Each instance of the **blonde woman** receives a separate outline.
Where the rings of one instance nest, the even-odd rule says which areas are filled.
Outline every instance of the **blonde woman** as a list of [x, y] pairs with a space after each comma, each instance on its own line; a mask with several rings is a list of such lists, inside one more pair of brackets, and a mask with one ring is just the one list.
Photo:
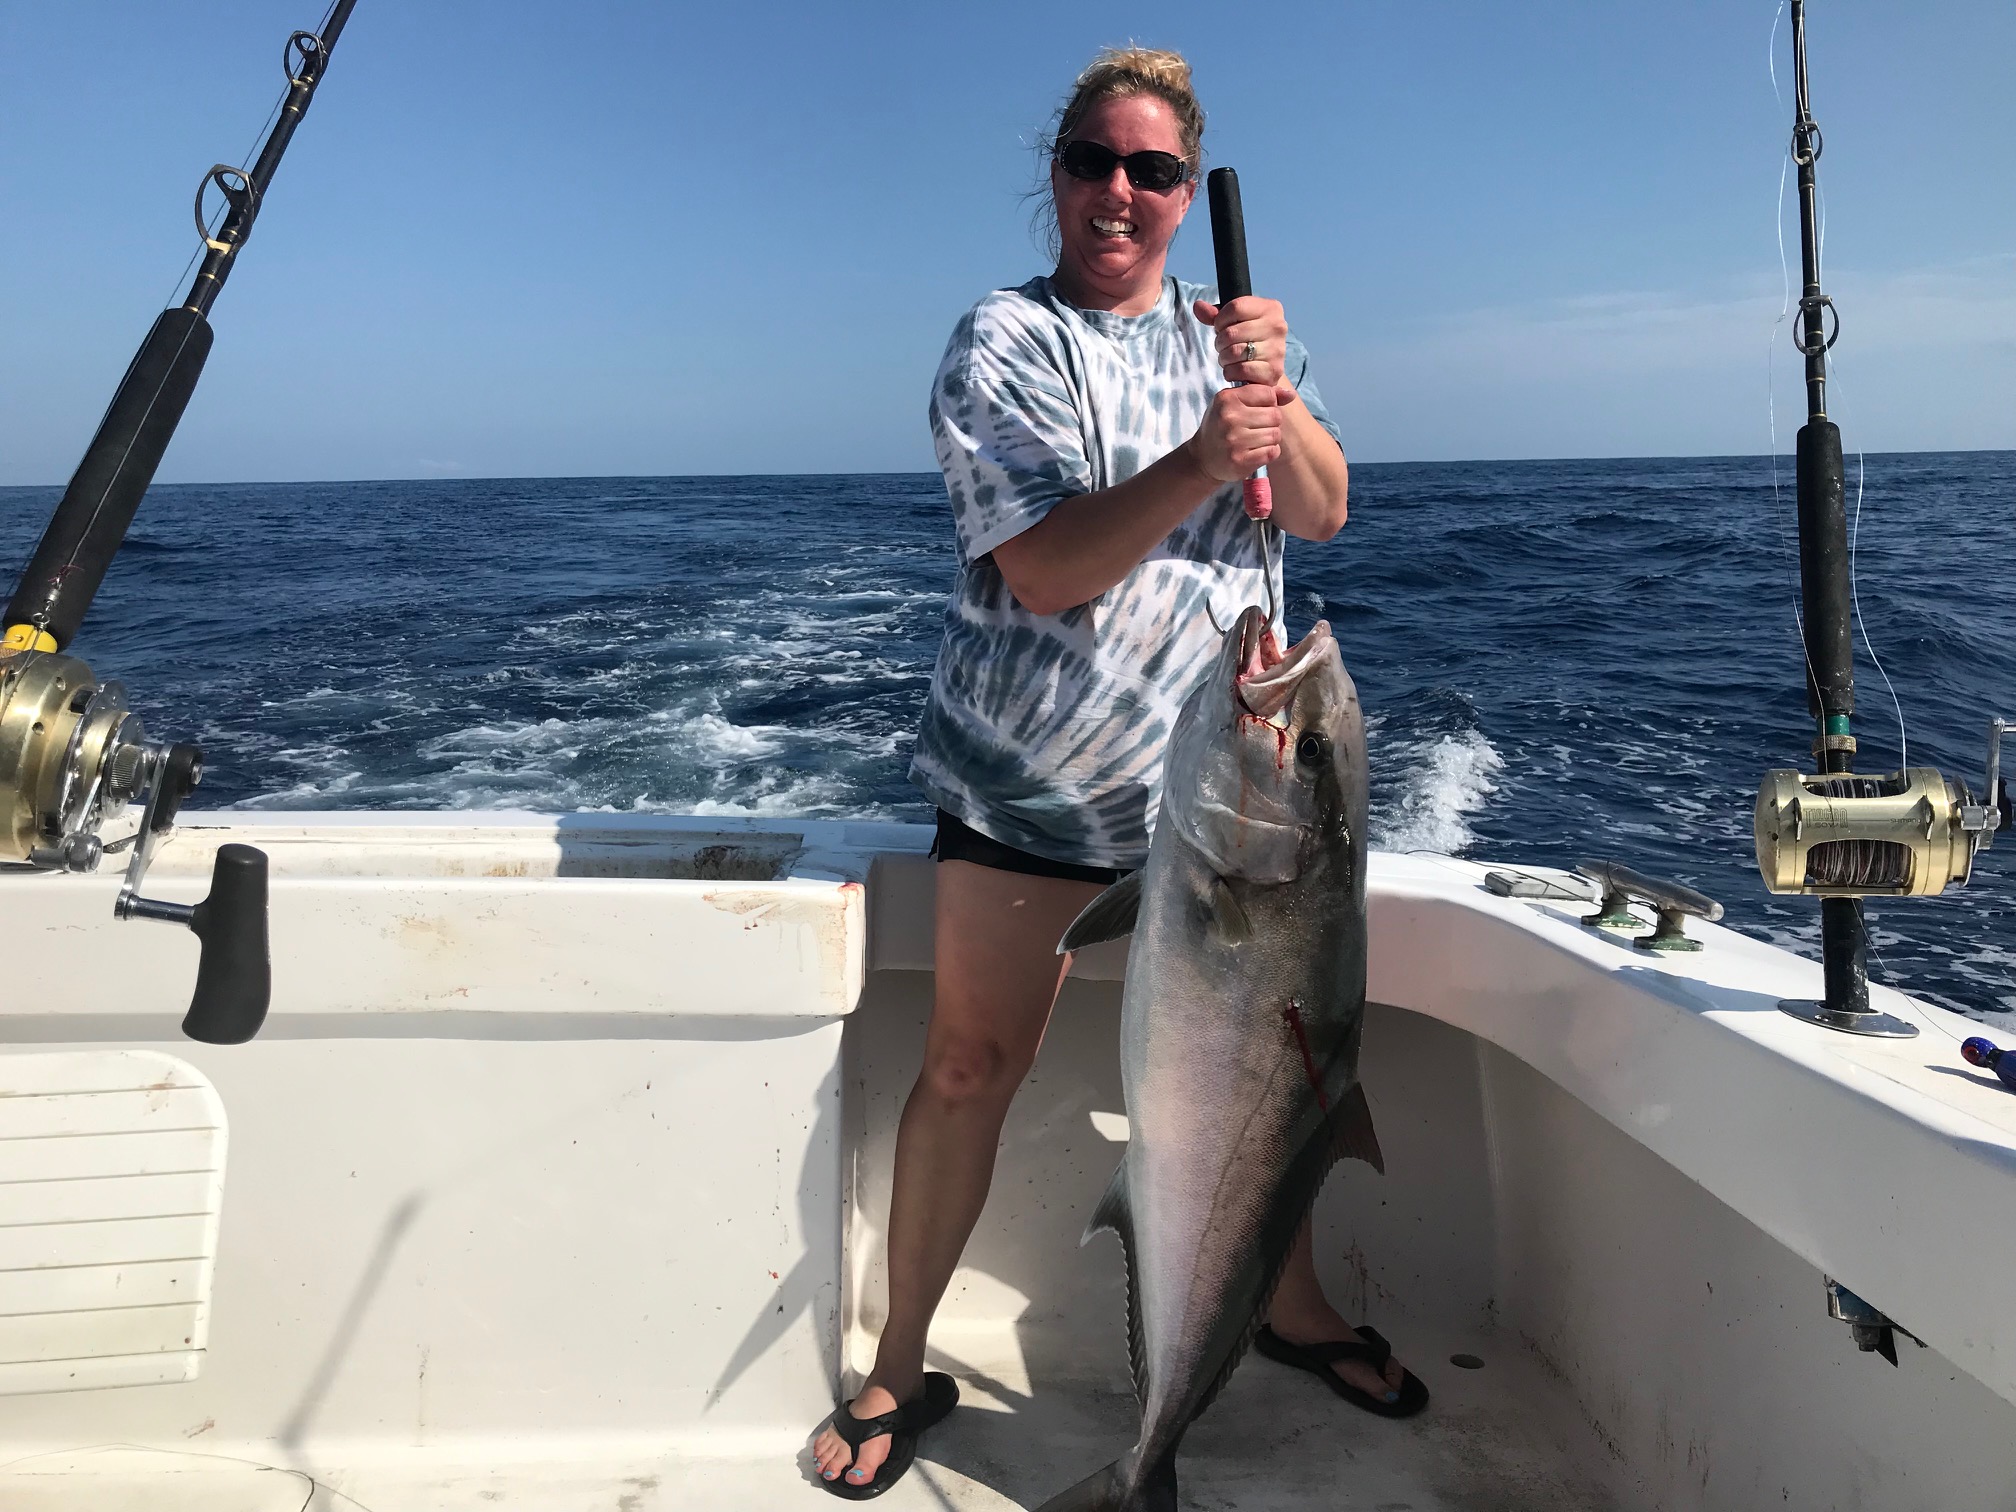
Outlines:
[[[1250, 296], [1220, 308], [1165, 274], [1167, 251], [1196, 194], [1203, 120], [1185, 61], [1173, 53], [1128, 48], [1104, 53], [1079, 77], [1054, 134], [1049, 180], [1057, 259], [1054, 273], [986, 296], [957, 325], [934, 383], [929, 416], [957, 527], [960, 568], [910, 775], [938, 808], [935, 995], [922, 1069], [899, 1124], [888, 1241], [889, 1313], [869, 1379], [817, 1437], [812, 1450], [825, 1488], [855, 1500], [880, 1494], [909, 1467], [919, 1435], [957, 1403], [952, 1379], [923, 1369], [927, 1329], [986, 1199], [1004, 1116], [1035, 1056], [1066, 967], [1054, 950], [1066, 926], [1100, 890], [1145, 860], [1169, 728], [1218, 639], [1204, 611], [1265, 602], [1270, 572], [1241, 504], [1240, 480], [1264, 464], [1273, 479], [1274, 521], [1293, 536], [1324, 542], [1345, 523], [1348, 476], [1343, 451], [1279, 302]], [[1322, 1296], [1305, 1230], [1274, 1301], [1262, 1351], [1315, 1371], [1351, 1401], [1390, 1416], [1419, 1410], [1427, 1395], [1376, 1336], [1356, 1333]]]

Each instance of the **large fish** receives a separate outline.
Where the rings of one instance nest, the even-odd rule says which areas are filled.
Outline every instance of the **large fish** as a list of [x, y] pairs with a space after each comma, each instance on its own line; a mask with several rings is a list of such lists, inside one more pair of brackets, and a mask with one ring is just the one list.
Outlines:
[[1325, 1173], [1340, 1153], [1381, 1163], [1356, 1071], [1366, 982], [1365, 839], [1368, 782], [1360, 702], [1326, 622], [1284, 655], [1260, 610], [1248, 608], [1230, 631], [1210, 672], [1186, 703], [1171, 737], [1162, 805], [1146, 865], [1098, 897], [1065, 933], [1060, 952], [1132, 933], [1120, 1035], [1131, 1142], [1086, 1234], [1110, 1228], [1127, 1250], [1129, 1351], [1142, 1415], [1133, 1451], [1045, 1504], [1040, 1512], [1170, 1512], [1178, 1506], [1174, 1455], [1185, 1431], [1224, 1385], [1249, 1345]]

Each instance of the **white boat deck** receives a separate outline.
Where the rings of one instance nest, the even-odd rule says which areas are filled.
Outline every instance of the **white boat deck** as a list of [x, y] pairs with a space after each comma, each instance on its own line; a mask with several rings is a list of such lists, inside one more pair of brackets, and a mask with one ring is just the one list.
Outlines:
[[[881, 1229], [896, 1116], [916, 1068], [929, 1001], [931, 868], [916, 828], [625, 816], [190, 814], [164, 850], [152, 894], [199, 897], [216, 843], [247, 840], [273, 855], [274, 1014], [256, 1042], [220, 1048], [176, 1040], [196, 953], [184, 931], [109, 919], [116, 878], [0, 874], [0, 916], [27, 941], [0, 1007], [0, 1162], [40, 1139], [96, 1138], [107, 1104], [36, 1097], [55, 1069], [167, 1054], [179, 1080], [120, 1094], [136, 1130], [213, 1091], [229, 1122], [214, 1266], [163, 1250], [191, 1221], [150, 1174], [0, 1189], [50, 1216], [8, 1228], [0, 1280], [57, 1299], [62, 1266], [122, 1284], [193, 1276], [204, 1295], [173, 1301], [196, 1326], [137, 1348], [116, 1306], [1, 1308], [0, 1480], [3, 1512], [558, 1512], [825, 1506], [802, 1457], [809, 1431], [865, 1364], [882, 1309]], [[1710, 925], [1699, 954], [1655, 958], [1557, 908], [1491, 897], [1475, 865], [1436, 857], [1373, 857], [1371, 995], [1362, 1069], [1389, 1168], [1341, 1167], [1318, 1204], [1319, 1262], [1340, 1309], [1378, 1325], [1435, 1395], [1424, 1417], [1396, 1424], [1357, 1412], [1310, 1379], [1254, 1357], [1184, 1445], [1185, 1508], [1512, 1509], [1956, 1512], [2012, 1507], [2005, 1446], [2016, 1438], [2016, 1320], [2000, 1302], [2016, 1240], [2016, 1100], [1957, 1061], [1966, 1021], [1888, 993], [1926, 1032], [1912, 1042], [1859, 1041], [1777, 1014], [1776, 999], [1816, 991], [1818, 966]], [[965, 1380], [968, 1406], [939, 1430], [887, 1508], [1031, 1508], [1125, 1450], [1133, 1438], [1117, 1246], [1076, 1242], [1125, 1136], [1115, 1054], [1121, 947], [1084, 953], [1007, 1128], [992, 1198], [932, 1334], [937, 1363]], [[1885, 1365], [1825, 1315], [1824, 1276], [1848, 1284], [1927, 1342]], [[66, 1391], [77, 1358], [170, 1384]]]
[[[1262, 1359], [1251, 1362], [1187, 1440], [1181, 1463], [1183, 1505], [1194, 1512], [1308, 1512], [1607, 1512], [1631, 1505], [1627, 1475], [1565, 1394], [1520, 1348], [1490, 1336], [1445, 1335], [1431, 1341], [1439, 1356], [1422, 1364], [1438, 1383], [1431, 1411], [1405, 1424], [1378, 1420], [1346, 1406], [1315, 1383]], [[216, 1458], [193, 1446], [178, 1451], [116, 1448], [43, 1456], [0, 1469], [0, 1505], [12, 1512], [396, 1512], [496, 1507], [501, 1512], [728, 1512], [838, 1506], [810, 1483], [809, 1461], [786, 1448], [764, 1455], [645, 1454], [622, 1463], [512, 1462], [506, 1445], [495, 1458], [472, 1465], [329, 1470], [301, 1461]], [[905, 1480], [878, 1502], [892, 1512], [1020, 1512], [1037, 1506], [1132, 1440], [1134, 1403], [1127, 1391], [1023, 1390], [967, 1375], [962, 1408], [927, 1437], [927, 1449]], [[1460, 1371], [1444, 1363], [1448, 1346], [1496, 1350], [1482, 1370]]]

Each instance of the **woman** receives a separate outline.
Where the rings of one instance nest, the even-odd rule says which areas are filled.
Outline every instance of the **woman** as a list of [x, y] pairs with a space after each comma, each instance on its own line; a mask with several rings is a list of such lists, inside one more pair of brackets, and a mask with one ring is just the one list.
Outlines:
[[[1066, 926], [1099, 891], [1145, 859], [1169, 728], [1218, 637], [1208, 620], [1265, 600], [1270, 570], [1242, 509], [1240, 481], [1264, 464], [1271, 474], [1275, 524], [1304, 540], [1327, 541], [1346, 520], [1347, 463], [1278, 302], [1248, 296], [1219, 309], [1165, 275], [1166, 252], [1196, 193], [1203, 119], [1181, 57], [1129, 48], [1105, 53], [1080, 77], [1059, 121], [1049, 175], [1056, 220], [1056, 272], [983, 298], [957, 327], [934, 385], [930, 419], [955, 516], [961, 565], [911, 775], [937, 806], [936, 993], [922, 1070], [900, 1122], [888, 1240], [889, 1316], [865, 1388], [816, 1439], [813, 1453], [826, 1488], [853, 1499], [877, 1494], [907, 1469], [918, 1435], [957, 1401], [950, 1378], [923, 1372], [926, 1330], [986, 1199], [1005, 1111], [1034, 1058], [1067, 965], [1053, 953]], [[1305, 1228], [1273, 1304], [1262, 1350], [1315, 1370], [1353, 1400], [1390, 1416], [1417, 1409], [1426, 1395], [1377, 1340], [1362, 1340], [1322, 1297]]]

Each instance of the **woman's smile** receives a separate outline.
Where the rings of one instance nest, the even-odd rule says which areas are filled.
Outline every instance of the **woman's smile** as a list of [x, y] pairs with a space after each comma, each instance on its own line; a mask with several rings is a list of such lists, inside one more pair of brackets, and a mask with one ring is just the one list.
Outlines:
[[1078, 178], [1055, 164], [1050, 172], [1062, 243], [1057, 276], [1066, 296], [1082, 307], [1131, 314], [1145, 313], [1159, 301], [1167, 250], [1194, 197], [1195, 181], [1190, 177], [1166, 189], [1143, 189], [1131, 182], [1123, 159], [1134, 153], [1158, 153], [1184, 159], [1185, 145], [1175, 113], [1156, 95], [1137, 94], [1098, 101], [1073, 127], [1073, 140], [1095, 143], [1112, 155], [1110, 172], [1102, 179]]

